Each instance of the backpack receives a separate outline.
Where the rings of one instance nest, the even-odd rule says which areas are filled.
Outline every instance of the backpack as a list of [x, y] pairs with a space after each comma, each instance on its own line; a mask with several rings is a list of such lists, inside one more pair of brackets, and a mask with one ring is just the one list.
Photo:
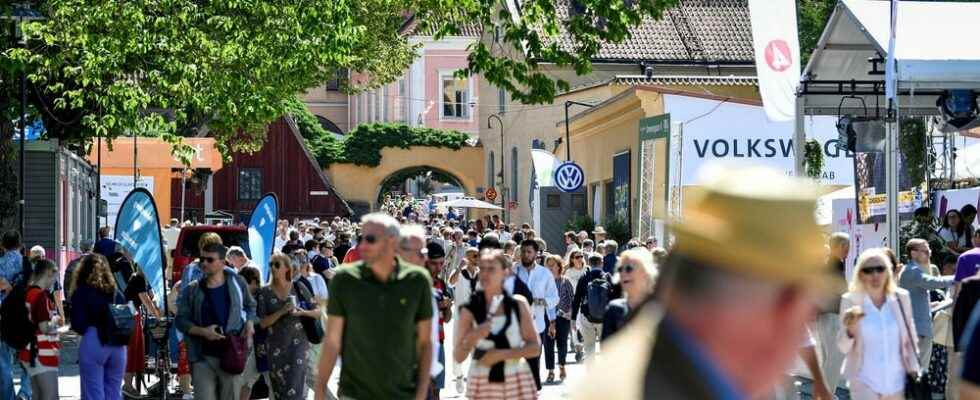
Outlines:
[[36, 340], [35, 332], [37, 328], [31, 321], [26, 303], [26, 296], [28, 288], [23, 285], [18, 285], [13, 288], [10, 294], [6, 296], [2, 304], [0, 304], [0, 337], [7, 345], [16, 350], [21, 350], [25, 349]]
[[599, 277], [594, 279], [588, 283], [586, 293], [587, 311], [586, 316], [589, 321], [593, 323], [600, 323], [603, 321], [605, 312], [610, 300], [609, 295], [611, 285], [606, 274], [603, 274]]

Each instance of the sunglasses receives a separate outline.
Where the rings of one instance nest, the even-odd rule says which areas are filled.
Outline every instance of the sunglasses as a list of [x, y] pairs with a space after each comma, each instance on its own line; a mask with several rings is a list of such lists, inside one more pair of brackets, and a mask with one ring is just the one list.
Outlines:
[[582, 255], [577, 255], [573, 256], [573, 259], [582, 259], [585, 257]]
[[373, 235], [364, 235], [363, 238], [364, 241], [369, 244], [373, 244], [377, 243], [379, 239], [377, 236]]
[[634, 265], [627, 264], [626, 265], [622, 265], [618, 267], [617, 268], [617, 272], [622, 273], [632, 273], [635, 269]]
[[205, 263], [212, 263], [217, 261], [219, 259], [212, 257], [201, 257], [201, 261]]
[[885, 272], [886, 271], [886, 267], [882, 266], [874, 266], [872, 267], [866, 267], [861, 269], [861, 273], [868, 275], [875, 274], [880, 274]]
[[270, 265], [275, 268], [286, 267], [287, 267], [290, 265], [279, 262], [273, 261], [275, 262], [271, 262]]

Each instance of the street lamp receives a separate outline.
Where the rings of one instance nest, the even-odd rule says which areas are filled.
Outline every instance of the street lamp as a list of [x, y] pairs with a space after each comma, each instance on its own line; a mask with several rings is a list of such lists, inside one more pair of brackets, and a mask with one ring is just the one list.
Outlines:
[[566, 157], [566, 161], [571, 161], [570, 156], [570, 149], [571, 141], [570, 143], [569, 122], [569, 107], [573, 105], [585, 106], [591, 108], [596, 105], [574, 101], [569, 100], [565, 102], [564, 106], [565, 126]]
[[[25, 238], [25, 171], [26, 137], [27, 126], [26, 122], [27, 116], [26, 108], [27, 100], [26, 69], [22, 69], [20, 79], [20, 94], [21, 100], [19, 118], [20, 129], [18, 186], [20, 198], [18, 203], [19, 217], [19, 230], [22, 238]], [[0, 16], [0, 19], [7, 19], [12, 22], [11, 29], [12, 37], [19, 38], [18, 42], [23, 48], [27, 48], [27, 39], [19, 25], [26, 21], [45, 19], [40, 12], [32, 9], [28, 3], [19, 3], [14, 5], [11, 14]]]
[[492, 120], [496, 119], [498, 123], [500, 131], [500, 172], [498, 176], [499, 178], [501, 193], [500, 193], [502, 208], [503, 219], [506, 224], [507, 220], [507, 214], [506, 199], [503, 188], [504, 182], [504, 125], [501, 118], [498, 114], [492, 114], [488, 116], [488, 129], [492, 129]]

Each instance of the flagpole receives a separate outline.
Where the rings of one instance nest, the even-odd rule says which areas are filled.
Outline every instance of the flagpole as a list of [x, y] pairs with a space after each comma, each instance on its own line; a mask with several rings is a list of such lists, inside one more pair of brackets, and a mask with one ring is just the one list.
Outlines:
[[900, 247], [899, 240], [899, 227], [900, 223], [898, 206], [899, 194], [899, 165], [898, 139], [900, 127], [899, 116], [898, 81], [895, 55], [898, 5], [898, 0], [890, 0], [890, 27], [889, 46], [886, 61], [886, 93], [888, 108], [887, 116], [888, 120], [887, 145], [885, 153], [886, 161], [886, 175], [888, 207], [887, 221], [888, 225], [888, 242], [890, 247], [897, 252]]

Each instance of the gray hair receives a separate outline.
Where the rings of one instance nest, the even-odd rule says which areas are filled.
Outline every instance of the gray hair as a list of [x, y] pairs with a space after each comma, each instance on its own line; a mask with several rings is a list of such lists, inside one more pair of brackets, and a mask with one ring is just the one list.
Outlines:
[[613, 253], [617, 252], [619, 247], [618, 243], [614, 240], [606, 240], [604, 243], [604, 247], [607, 251], [608, 252], [613, 252]]
[[383, 213], [376, 212], [365, 215], [361, 220], [361, 225], [373, 224], [382, 227], [386, 236], [389, 237], [399, 237], [400, 231], [400, 224], [395, 218]]
[[417, 239], [424, 243], [426, 242], [425, 232], [424, 228], [420, 225], [416, 224], [405, 224], [407, 225], [402, 225], [399, 231], [400, 245], [404, 245], [408, 243], [411, 239]]
[[79, 249], [83, 252], [90, 252], [94, 249], [94, 244], [92, 240], [88, 239], [81, 240]]
[[247, 258], [245, 252], [243, 248], [239, 246], [233, 246], [229, 248], [227, 252], [226, 257], [231, 257], [233, 256], [238, 257]]

